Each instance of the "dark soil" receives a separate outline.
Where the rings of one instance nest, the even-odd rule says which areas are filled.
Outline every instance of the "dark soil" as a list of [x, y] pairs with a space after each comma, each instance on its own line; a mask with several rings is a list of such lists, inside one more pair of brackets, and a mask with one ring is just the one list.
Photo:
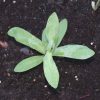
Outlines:
[[[99, 11], [93, 12], [93, 11], [91, 7], [91, 0], [50, 0], [15, 0], [0, 0], [0, 100], [99, 100], [100, 98], [100, 9], [97, 10]], [[7, 34], [8, 29], [9, 29], [14, 26], [18, 26], [23, 28], [30, 32], [39, 38], [41, 38], [42, 31], [46, 23], [48, 16], [55, 11], [56, 11], [60, 19], [64, 18], [68, 18], [69, 24], [68, 30], [61, 44], [59, 45], [64, 45], [72, 43], [82, 44], [87, 46], [94, 50], [96, 53], [94, 57], [90, 59], [84, 61], [80, 61], [64, 58], [55, 58], [55, 61], [58, 67], [60, 74], [60, 81], [58, 89], [56, 90], [53, 89], [49, 86], [44, 77], [42, 64], [36, 68], [24, 73], [14, 73], [13, 70], [16, 64], [23, 59], [29, 56], [35, 55], [39, 54], [35, 51], [32, 51], [31, 49], [20, 44], [10, 37]]]

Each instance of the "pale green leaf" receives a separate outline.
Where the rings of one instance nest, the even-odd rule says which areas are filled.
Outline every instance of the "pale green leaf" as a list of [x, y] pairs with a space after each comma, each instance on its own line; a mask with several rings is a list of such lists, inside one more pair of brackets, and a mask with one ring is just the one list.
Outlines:
[[60, 47], [58, 47], [55, 51], [53, 55], [54, 56], [66, 57], [76, 59], [81, 59], [82, 60], [87, 59], [93, 56], [95, 53], [94, 51], [90, 49], [86, 46], [73, 44], [74, 45], [68, 45]]
[[45, 28], [42, 33], [42, 42], [45, 44], [45, 48], [48, 44], [48, 40], [46, 36], [46, 33]]
[[58, 33], [59, 24], [59, 20], [57, 15], [54, 11], [54, 13], [52, 13], [48, 19], [46, 27], [43, 32], [42, 35], [42, 41], [48, 44], [48, 42], [53, 41], [54, 42], [56, 37], [57, 31]]
[[43, 54], [45, 53], [44, 45], [43, 44], [41, 40], [37, 38], [33, 35], [31, 34], [27, 31], [23, 29], [18, 27], [13, 27], [15, 28], [12, 28], [8, 31], [8, 35], [15, 38], [16, 41], [30, 47], [30, 48], [34, 49]]
[[43, 60], [44, 76], [45, 74], [46, 79], [50, 85], [54, 88], [57, 88], [58, 87], [59, 79], [59, 73], [56, 65], [52, 57], [52, 54], [49, 52], [47, 52]]
[[33, 56], [28, 58], [27, 58], [23, 60], [17, 64], [14, 70], [16, 72], [24, 72], [33, 68], [42, 63], [43, 59], [43, 56]]
[[64, 20], [60, 21], [59, 28], [57, 35], [57, 41], [56, 46], [58, 46], [62, 40], [66, 32], [68, 25], [68, 23], [66, 19], [62, 19]]
[[93, 1], [92, 0], [91, 5], [94, 11], [96, 11], [100, 6], [100, 0], [96, 1], [98, 2]]

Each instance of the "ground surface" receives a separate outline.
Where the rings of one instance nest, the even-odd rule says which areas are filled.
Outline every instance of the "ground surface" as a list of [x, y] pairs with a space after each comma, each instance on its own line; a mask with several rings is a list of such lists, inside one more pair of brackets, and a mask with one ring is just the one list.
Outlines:
[[[99, 100], [100, 96], [100, 10], [99, 8], [97, 12], [93, 12], [92, 8], [91, 7], [91, 0], [56, 0], [55, 2], [48, 0], [49, 1], [43, 0], [0, 0], [0, 100]], [[49, 87], [44, 77], [42, 66], [42, 64], [35, 69], [29, 71], [24, 73], [14, 73], [13, 70], [16, 64], [21, 60], [29, 56], [35, 55], [39, 54], [35, 51], [32, 51], [32, 50], [18, 43], [10, 37], [7, 34], [8, 29], [14, 26], [18, 26], [23, 28], [40, 38], [41, 38], [41, 34], [44, 27], [46, 23], [48, 16], [54, 11], [56, 11], [60, 19], [65, 18], [69, 19], [68, 20], [69, 24], [68, 30], [61, 44], [59, 45], [64, 45], [70, 43], [75, 43], [82, 44], [86, 45], [92, 49], [96, 52], [96, 55], [92, 58], [88, 60], [84, 61], [78, 61], [70, 59], [62, 58], [55, 58], [55, 61], [58, 67], [60, 74], [60, 80], [59, 87], [57, 90], [53, 90], [53, 89]]]

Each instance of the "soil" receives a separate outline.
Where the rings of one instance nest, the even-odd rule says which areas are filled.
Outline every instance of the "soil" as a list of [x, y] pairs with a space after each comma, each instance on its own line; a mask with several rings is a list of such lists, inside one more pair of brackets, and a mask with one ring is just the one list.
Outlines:
[[[91, 7], [91, 0], [0, 0], [0, 100], [99, 100], [100, 96], [100, 9], [98, 9], [95, 13]], [[34, 55], [38, 55], [38, 52], [35, 51], [18, 43], [13, 39], [7, 35], [7, 32], [11, 27], [18, 26], [23, 28], [30, 32], [39, 38], [41, 38], [42, 31], [45, 26], [48, 17], [53, 11], [57, 12], [58, 15], [60, 19], [67, 18], [69, 23], [68, 30], [60, 45], [64, 45], [72, 43], [82, 44], [87, 46], [94, 50], [96, 52], [95, 56], [87, 60], [83, 61], [76, 60], [64, 58], [54, 58], [59, 70], [60, 76], [60, 81], [59, 86], [57, 90], [55, 90], [49, 86], [44, 77], [42, 64], [40, 65], [36, 68], [31, 70], [24, 73], [14, 73], [13, 70], [16, 64], [23, 59], [30, 56]]]

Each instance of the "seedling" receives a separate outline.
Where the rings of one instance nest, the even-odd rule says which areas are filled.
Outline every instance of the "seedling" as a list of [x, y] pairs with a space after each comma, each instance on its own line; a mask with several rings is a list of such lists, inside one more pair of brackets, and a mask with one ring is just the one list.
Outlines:
[[93, 0], [91, 3], [93, 10], [96, 11], [100, 6], [100, 0], [98, 0], [96, 4]]
[[95, 53], [94, 51], [90, 49], [86, 46], [75, 44], [69, 44], [64, 46], [58, 47], [58, 46], [63, 38], [65, 34], [67, 29], [68, 23], [66, 19], [64, 19], [59, 22], [59, 20], [57, 15], [54, 11], [54, 13], [52, 13], [48, 19], [47, 24], [44, 30], [43, 29], [42, 37], [42, 41], [27, 31], [21, 28], [17, 27], [12, 28], [8, 31], [8, 35], [15, 38], [16, 41], [25, 45], [33, 49], [34, 49], [42, 54], [43, 55], [34, 56], [27, 58], [23, 60], [19, 63], [16, 66], [14, 70], [16, 72], [24, 72], [31, 69], [35, 67], [43, 62], [43, 68], [45, 77], [47, 81], [51, 87], [56, 88], [58, 87], [59, 79], [59, 73], [56, 65], [53, 59], [53, 56], [65, 57], [69, 58], [76, 59], [84, 60], [89, 58], [93, 56]]

